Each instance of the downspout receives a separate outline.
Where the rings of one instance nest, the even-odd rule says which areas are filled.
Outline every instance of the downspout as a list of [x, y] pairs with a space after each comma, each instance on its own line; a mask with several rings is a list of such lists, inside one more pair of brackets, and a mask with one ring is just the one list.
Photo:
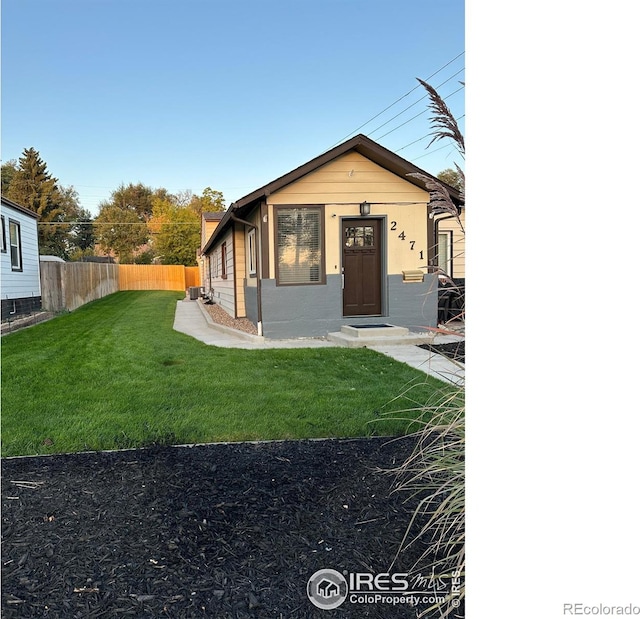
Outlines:
[[[261, 254], [256, 246], [256, 280], [257, 308], [257, 325], [258, 335], [262, 336], [263, 333], [262, 328], [262, 310], [261, 287]], [[257, 231], [258, 227], [254, 224], [238, 217], [232, 213], [230, 218], [234, 221]], [[259, 238], [259, 233], [256, 233], [256, 238]], [[262, 239], [260, 237], [260, 243], [262, 243]]]

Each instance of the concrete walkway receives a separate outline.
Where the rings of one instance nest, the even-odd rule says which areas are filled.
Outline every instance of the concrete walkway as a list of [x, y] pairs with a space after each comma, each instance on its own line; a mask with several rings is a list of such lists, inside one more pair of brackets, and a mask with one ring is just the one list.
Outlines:
[[[195, 338], [208, 345], [220, 347], [246, 349], [305, 348], [336, 347], [337, 344], [322, 338], [309, 338], [274, 340], [241, 332], [215, 323], [198, 301], [185, 299], [177, 302], [173, 329]], [[411, 344], [387, 345], [382, 342], [378, 345], [369, 345], [368, 348], [407, 364], [425, 373], [454, 384], [464, 385], [464, 368], [441, 355], [423, 349]], [[437, 334], [433, 339], [434, 344], [464, 340], [462, 336]]]

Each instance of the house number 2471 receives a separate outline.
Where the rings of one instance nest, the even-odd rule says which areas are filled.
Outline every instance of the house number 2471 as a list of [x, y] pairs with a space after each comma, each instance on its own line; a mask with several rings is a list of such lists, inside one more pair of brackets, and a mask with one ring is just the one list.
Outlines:
[[[391, 221], [390, 231], [397, 231], [397, 221]], [[403, 229], [397, 237], [403, 241], [407, 240], [406, 239], [406, 235]], [[409, 240], [410, 250], [414, 250], [414, 248], [416, 241], [414, 240]], [[423, 255], [423, 251], [421, 249], [420, 254], [420, 260], [424, 259]]]

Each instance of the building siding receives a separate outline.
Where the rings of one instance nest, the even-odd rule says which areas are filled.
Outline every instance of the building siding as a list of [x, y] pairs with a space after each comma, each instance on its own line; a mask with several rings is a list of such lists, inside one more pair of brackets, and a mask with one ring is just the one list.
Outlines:
[[[1, 211], [5, 221], [5, 236], [7, 251], [1, 253], [1, 279], [2, 318], [8, 312], [25, 313], [39, 308], [41, 296], [39, 258], [36, 218], [19, 211], [3, 201]], [[22, 265], [22, 271], [13, 271], [11, 267], [11, 257], [9, 231], [9, 220], [19, 223], [20, 229]]]
[[[448, 219], [443, 221], [439, 225], [439, 232], [449, 231], [453, 232], [452, 250], [453, 262], [453, 278], [465, 278], [465, 235], [455, 219]], [[465, 218], [465, 211], [463, 208], [460, 219], [466, 231]]]
[[[403, 270], [423, 269], [428, 263], [430, 234], [432, 223], [427, 214], [428, 192], [399, 177], [354, 151], [343, 156], [268, 197], [269, 221], [274, 221], [274, 205], [299, 204], [325, 204], [325, 218], [323, 223], [325, 230], [325, 267], [327, 275], [340, 273], [342, 256], [341, 230], [340, 223], [342, 218], [352, 217], [359, 218], [359, 203], [366, 201], [371, 204], [371, 216], [385, 220], [386, 228], [384, 234], [386, 250], [383, 262], [388, 274], [401, 274]], [[269, 277], [275, 279], [276, 248], [274, 226], [270, 225], [269, 233]], [[401, 232], [405, 232], [404, 239], [400, 239]]]
[[[217, 267], [212, 265], [213, 274], [211, 275], [210, 282], [206, 284], [210, 288], [206, 291], [211, 293], [211, 298], [233, 317], [236, 317], [236, 307], [234, 275], [234, 256], [233, 237], [231, 229], [221, 240], [214, 250], [210, 252], [211, 261], [217, 263]], [[226, 279], [221, 277], [222, 269], [221, 259], [222, 261], [221, 248], [223, 243], [226, 243]]]
[[414, 185], [356, 152], [350, 152], [323, 166], [269, 196], [268, 204], [317, 204], [354, 202], [359, 203], [363, 201], [396, 203], [428, 200], [428, 192]]

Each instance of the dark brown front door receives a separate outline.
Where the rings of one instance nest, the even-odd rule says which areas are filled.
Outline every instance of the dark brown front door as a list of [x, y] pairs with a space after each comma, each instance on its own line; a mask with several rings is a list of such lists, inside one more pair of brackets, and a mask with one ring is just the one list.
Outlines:
[[380, 220], [372, 219], [342, 220], [342, 236], [343, 258], [342, 268], [343, 274], [343, 316], [371, 315], [381, 315], [381, 229]]

